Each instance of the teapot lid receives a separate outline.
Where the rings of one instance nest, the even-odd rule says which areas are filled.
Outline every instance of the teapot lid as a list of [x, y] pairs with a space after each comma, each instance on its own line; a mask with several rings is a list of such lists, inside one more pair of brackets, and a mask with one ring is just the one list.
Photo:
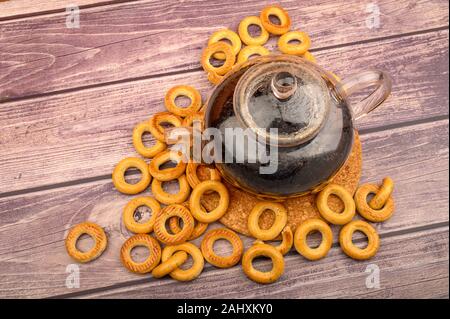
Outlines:
[[[270, 60], [263, 59], [261, 63], [256, 63], [247, 70], [238, 81], [233, 98], [234, 111], [244, 128], [251, 128], [258, 137], [263, 139], [268, 143], [288, 147], [303, 144], [316, 136], [325, 122], [330, 109], [330, 94], [326, 83], [322, 77], [317, 73], [309, 62], [303, 59], [295, 59], [280, 57]], [[277, 129], [278, 133], [274, 135], [272, 128]]]

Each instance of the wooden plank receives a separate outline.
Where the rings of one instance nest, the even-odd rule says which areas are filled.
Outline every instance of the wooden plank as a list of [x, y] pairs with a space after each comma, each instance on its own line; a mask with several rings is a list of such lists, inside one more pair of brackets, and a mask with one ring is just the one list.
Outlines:
[[[218, 269], [212, 269], [203, 274], [201, 280], [191, 282], [187, 285], [178, 283], [168, 279], [156, 284], [152, 281], [133, 286], [91, 294], [83, 297], [92, 298], [245, 298], [272, 298], [276, 299], [287, 298], [315, 299], [322, 298], [366, 298], [371, 297], [394, 298], [431, 298], [448, 297], [449, 258], [448, 253], [448, 227], [435, 230], [419, 232], [398, 236], [383, 238], [382, 247], [376, 257], [369, 261], [357, 262], [342, 255], [341, 248], [333, 247], [326, 259], [314, 262], [307, 262], [295, 253], [285, 256], [285, 273], [276, 283], [269, 285], [260, 285], [247, 280], [239, 266], [225, 271]], [[366, 281], [369, 274], [365, 272], [368, 265], [376, 265], [380, 272], [380, 288], [367, 288]]]
[[[33, 0], [31, 6], [29, 0], [4, 0], [0, 2], [0, 22], [6, 18], [10, 19], [15, 18], [15, 19], [40, 14], [52, 12], [60, 12], [65, 10], [68, 5], [76, 4], [77, 6], [82, 8], [87, 6], [116, 3], [127, 1], [127, 0], [122, 0], [117, 1], [111, 0], [79, 0], [75, 1], [71, 0]], [[128, 0], [129, 1], [136, 1], [134, 0]]]
[[[0, 199], [0, 296], [5, 297], [39, 297], [71, 293], [127, 282], [144, 282], [151, 281], [152, 285], [166, 287], [166, 292], [172, 291], [185, 290], [187, 286], [169, 281], [152, 281], [146, 276], [133, 275], [125, 270], [119, 260], [120, 246], [129, 235], [121, 223], [121, 211], [130, 198], [115, 191], [109, 179], [95, 182], [33, 193]], [[448, 120], [368, 134], [363, 137], [364, 152], [365, 156], [363, 181], [377, 182], [386, 175], [392, 176], [396, 183], [395, 194], [396, 212], [390, 220], [376, 226], [381, 234], [389, 234], [393, 232], [406, 232], [411, 229], [428, 225], [448, 224]], [[65, 285], [67, 265], [73, 263], [64, 250], [64, 239], [67, 231], [71, 226], [85, 220], [96, 222], [106, 228], [109, 240], [108, 248], [102, 257], [90, 264], [80, 265], [81, 275], [81, 287], [77, 289], [67, 289]], [[358, 267], [359, 263], [342, 258], [342, 254], [336, 252], [345, 264], [351, 267]], [[208, 272], [205, 279], [201, 277], [194, 285], [209, 286]], [[293, 263], [291, 267], [301, 268], [309, 263], [297, 258], [300, 264]], [[390, 253], [383, 239], [382, 256]], [[217, 276], [227, 277], [227, 271], [213, 273]], [[309, 269], [320, 276], [321, 267]], [[228, 246], [220, 246], [219, 251], [229, 251]], [[253, 241], [243, 238], [247, 247]], [[334, 257], [325, 259], [332, 263]]]
[[[414, 282], [410, 278], [406, 278], [408, 284], [400, 284], [397, 286], [362, 294], [354, 297], [356, 298], [373, 299], [384, 299], [388, 298], [395, 299], [449, 299], [449, 277], [438, 277], [437, 279], [433, 279]], [[444, 267], [448, 266], [448, 260], [438, 265], [427, 265], [426, 268], [428, 272], [444, 271]], [[398, 276], [398, 272], [392, 275], [394, 276]], [[415, 273], [411, 276], [417, 275]]]
[[[108, 7], [99, 7], [82, 10], [80, 29], [66, 29], [66, 14], [56, 14], [23, 21], [0, 23], [0, 67], [2, 71], [0, 86], [0, 101], [21, 97], [128, 79], [196, 69], [200, 68], [199, 57], [209, 35], [216, 30], [225, 27], [236, 29], [240, 20], [249, 15], [257, 15], [264, 6], [273, 2], [252, 0], [242, 1], [232, 0], [225, 5], [208, 1], [148, 1], [118, 5], [112, 10]], [[408, 33], [448, 26], [448, 2], [440, 0], [429, 1], [391, 0], [377, 1], [381, 15], [379, 28], [369, 29], [365, 23], [372, 15], [366, 12], [368, 3], [364, 1], [322, 0], [307, 1], [301, 4], [294, 0], [279, 1], [291, 14], [294, 30], [299, 28], [311, 34], [314, 49]], [[267, 46], [272, 49], [275, 41]]]
[[[131, 142], [132, 127], [137, 123], [164, 109], [163, 98], [167, 89], [174, 85], [186, 83], [194, 85], [202, 92], [204, 100], [211, 89], [202, 72], [194, 72], [137, 81], [29, 100], [0, 104], [0, 144], [2, 148], [0, 155], [0, 193], [66, 182], [110, 174], [114, 165], [123, 157], [136, 155]], [[362, 44], [328, 50], [317, 54], [319, 61], [340, 75], [348, 74], [357, 69], [361, 70], [367, 66], [376, 66], [389, 70], [394, 79], [393, 93], [384, 105], [357, 123], [360, 128], [369, 129], [444, 115], [448, 115], [448, 30], [427, 34], [404, 37], [367, 44]]]
[[[431, 223], [435, 217], [448, 210], [448, 190], [449, 186], [448, 165], [448, 147], [449, 143], [448, 136], [448, 120], [378, 132], [362, 136], [363, 154], [362, 182], [369, 181], [377, 183], [385, 176], [390, 176], [398, 183], [394, 195], [399, 196], [395, 203], [399, 214], [392, 218], [398, 222], [378, 224], [380, 230], [391, 231], [400, 229], [399, 224], [403, 227], [412, 227], [415, 223], [415, 219], [421, 220], [426, 219]], [[430, 216], [430, 207], [436, 212], [436, 216]], [[412, 217], [404, 218], [404, 213]], [[448, 214], [442, 220], [448, 220]], [[414, 207], [409, 205], [414, 202]]]

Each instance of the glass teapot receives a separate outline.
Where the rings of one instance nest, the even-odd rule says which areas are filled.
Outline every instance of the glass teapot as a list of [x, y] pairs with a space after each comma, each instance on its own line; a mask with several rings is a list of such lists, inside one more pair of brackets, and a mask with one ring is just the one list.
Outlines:
[[[220, 144], [222, 156], [215, 164], [225, 179], [233, 185], [263, 198], [282, 199], [306, 194], [318, 191], [330, 181], [344, 164], [351, 151], [354, 140], [354, 121], [369, 113], [378, 106], [389, 96], [391, 89], [391, 79], [386, 73], [376, 70], [370, 70], [340, 81], [316, 64], [299, 57], [287, 55], [271, 55], [250, 60], [228, 73], [216, 87], [208, 99], [205, 115], [205, 128], [216, 128], [222, 136]], [[350, 104], [348, 98], [351, 94], [369, 88], [374, 89], [367, 97], [355, 104]], [[234, 143], [226, 139], [227, 130], [235, 132]], [[256, 141], [257, 148], [256, 153], [248, 144], [249, 139]], [[261, 153], [265, 159], [270, 158], [270, 163], [260, 160]], [[244, 141], [240, 138], [244, 135], [248, 139]]]

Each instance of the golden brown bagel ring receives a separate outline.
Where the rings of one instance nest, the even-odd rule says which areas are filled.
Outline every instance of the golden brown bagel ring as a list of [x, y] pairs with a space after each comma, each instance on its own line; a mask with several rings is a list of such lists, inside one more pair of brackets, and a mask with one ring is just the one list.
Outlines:
[[[205, 232], [208, 227], [209, 224], [205, 223], [198, 222], [197, 220], [194, 220], [194, 229], [191, 235], [188, 239], [189, 241], [195, 239], [199, 237]], [[169, 219], [169, 229], [175, 234], [180, 232], [182, 228], [180, 227], [179, 222], [179, 218], [177, 217], [173, 217]]]
[[193, 127], [194, 120], [200, 122], [200, 125], [202, 132], [204, 128], [204, 119], [205, 113], [202, 111], [198, 111], [200, 112], [195, 113], [184, 118], [182, 124], [183, 127]]
[[155, 114], [150, 118], [149, 123], [149, 129], [152, 135], [160, 142], [165, 143], [165, 128], [160, 124], [164, 123], [168, 123], [175, 127], [180, 127], [182, 124], [182, 119], [176, 115], [169, 112], [161, 112]]
[[[343, 187], [339, 185], [335, 184], [329, 184], [317, 195], [316, 204], [319, 211], [322, 217], [329, 222], [333, 224], [340, 225], [346, 224], [351, 221], [355, 214], [355, 203], [353, 199], [351, 194]], [[335, 212], [330, 209], [327, 202], [330, 195], [332, 194], [340, 198], [340, 199], [344, 204], [344, 211], [340, 213]]]
[[184, 263], [188, 258], [188, 256], [186, 252], [182, 251], [177, 251], [179, 252], [174, 253], [167, 261], [163, 262], [156, 267], [152, 270], [152, 276], [155, 278], [161, 278], [167, 275], [176, 269]]
[[314, 55], [312, 54], [308, 51], [306, 51], [302, 56], [302, 57], [311, 62], [312, 62], [316, 63], [317, 61]]
[[185, 175], [181, 175], [181, 176], [177, 178], [179, 186], [179, 190], [178, 193], [174, 194], [164, 191], [162, 184], [163, 182], [156, 179], [152, 180], [151, 189], [154, 196], [159, 202], [166, 205], [175, 204], [180, 204], [187, 200], [189, 196], [190, 192], [190, 187]]
[[[342, 228], [340, 232], [339, 239], [340, 245], [345, 254], [354, 259], [360, 260], [364, 260], [369, 259], [375, 255], [379, 248], [380, 244], [379, 236], [376, 231], [371, 225], [364, 221], [360, 220], [356, 220], [349, 223]], [[366, 235], [368, 240], [368, 244], [366, 248], [362, 249], [354, 245], [352, 241], [352, 236], [355, 231], [361, 231]]]
[[[246, 45], [251, 46], [251, 45], [258, 46], [262, 46], [267, 42], [269, 38], [269, 34], [263, 26], [260, 18], [256, 16], [248, 16], [241, 21], [238, 28], [238, 33], [241, 39]], [[255, 25], [259, 27], [261, 31], [260, 35], [256, 37], [251, 36], [248, 29], [250, 25]]]
[[[243, 254], [242, 263], [242, 268], [247, 277], [256, 282], [264, 284], [272, 283], [276, 281], [283, 274], [284, 270], [284, 259], [282, 254], [274, 247], [270, 245], [258, 243], [253, 245]], [[264, 256], [270, 258], [272, 261], [273, 267], [271, 271], [265, 272], [260, 271], [255, 269], [252, 264], [253, 259], [260, 256]]]
[[270, 51], [264, 47], [260, 46], [255, 46], [251, 45], [253, 46], [247, 46], [240, 51], [238, 57], [237, 63], [241, 63], [246, 62], [249, 58], [250, 56], [255, 55], [261, 56], [265, 56], [270, 54]]
[[[277, 35], [281, 35], [289, 31], [291, 25], [291, 21], [289, 15], [284, 9], [277, 5], [271, 5], [273, 6], [268, 6], [263, 9], [260, 15], [261, 22], [265, 30], [272, 34]], [[270, 21], [270, 16], [276, 16], [280, 20], [280, 24], [275, 24]]]
[[[124, 209], [123, 214], [123, 220], [124, 224], [128, 230], [134, 233], [150, 233], [153, 229], [154, 223], [157, 215], [161, 209], [160, 204], [154, 198], [150, 197], [137, 197], [128, 202]], [[151, 216], [149, 220], [143, 223], [140, 223], [135, 220], [134, 216], [136, 209], [141, 206], [146, 206], [151, 209]]]
[[[184, 117], [191, 115], [199, 111], [202, 105], [202, 101], [200, 93], [192, 86], [182, 85], [177, 86], [173, 87], [166, 93], [165, 100], [165, 105], [168, 111], [172, 112], [174, 114], [179, 116]], [[178, 107], [175, 103], [176, 97], [184, 96], [189, 98], [191, 102], [190, 105], [184, 108]]]
[[[293, 234], [291, 228], [288, 226], [286, 226], [281, 233], [282, 235], [282, 239], [281, 243], [277, 246], [274, 247], [283, 255], [287, 254], [289, 252], [293, 245], [294, 240], [293, 238]], [[257, 239], [258, 240], [255, 240], [254, 244], [263, 244], [265, 243], [261, 240]]]
[[193, 264], [191, 268], [187, 270], [184, 270], [179, 268], [174, 270], [169, 274], [173, 279], [181, 281], [189, 281], [194, 279], [198, 277], [202, 271], [204, 266], [204, 259], [202, 254], [199, 248], [194, 245], [190, 243], [182, 243], [184, 244], [173, 246], [166, 246], [163, 251], [162, 256], [162, 261], [164, 262], [168, 260], [175, 252], [179, 251], [183, 251], [187, 253], [191, 256], [193, 260]]
[[[151, 176], [149, 172], [149, 168], [146, 162], [142, 159], [133, 157], [129, 157], [122, 160], [116, 165], [113, 171], [112, 176], [112, 180], [114, 185], [116, 189], [122, 193], [127, 194], [136, 194], [141, 192], [145, 190], [149, 185], [151, 180]], [[141, 173], [141, 178], [139, 182], [135, 184], [130, 184], [126, 182], [124, 174], [130, 168], [137, 168]]]
[[207, 74], [207, 78], [212, 84], [216, 85], [220, 83], [223, 78], [223, 76], [216, 74], [218, 73], [212, 72], [208, 72]]
[[[205, 48], [202, 54], [201, 63], [204, 70], [208, 73], [214, 73], [220, 76], [224, 75], [230, 71], [235, 63], [236, 57], [232, 50], [231, 46], [226, 43], [222, 42], [218, 42], [213, 44], [212, 44]], [[223, 52], [226, 58], [221, 66], [217, 67], [213, 66], [210, 62], [211, 57], [217, 52]]]
[[377, 194], [380, 190], [379, 186], [372, 184], [364, 184], [358, 188], [355, 194], [355, 199], [356, 207], [360, 215], [366, 219], [372, 222], [380, 222], [384, 221], [388, 219], [393, 215], [395, 207], [393, 197], [388, 197], [386, 202], [381, 209], [373, 209], [367, 202], [367, 198], [370, 193]]
[[293, 233], [290, 227], [286, 226], [281, 233], [282, 237], [282, 239], [281, 243], [277, 246], [274, 247], [283, 255], [287, 254], [291, 249], [293, 245], [294, 240], [293, 237]]
[[[107, 247], [107, 238], [105, 233], [103, 229], [98, 225], [94, 223], [88, 222], [84, 222], [74, 226], [69, 232], [66, 238], [65, 243], [66, 249], [69, 255], [78, 262], [85, 263], [93, 260], [100, 256]], [[95, 241], [94, 246], [87, 252], [83, 252], [79, 250], [76, 246], [77, 241], [83, 233], [88, 235]]]
[[389, 177], [385, 177], [387, 178], [384, 178], [378, 192], [376, 193], [369, 203], [369, 206], [374, 209], [381, 209], [387, 202], [391, 196], [393, 192], [394, 187], [394, 183], [392, 179]]
[[[205, 223], [211, 223], [221, 218], [226, 212], [228, 208], [229, 202], [229, 194], [227, 188], [221, 183], [217, 181], [207, 180], [209, 181], [204, 181], [199, 184], [193, 189], [189, 202], [190, 209], [193, 216], [199, 221]], [[205, 211], [202, 207], [200, 201], [203, 194], [208, 191], [214, 191], [218, 193], [220, 197], [218, 206], [209, 212]]]
[[[243, 252], [244, 247], [241, 239], [236, 233], [229, 229], [225, 228], [217, 228], [219, 229], [214, 229], [206, 233], [201, 243], [201, 250], [204, 257], [209, 263], [217, 267], [222, 268], [229, 268], [237, 264], [241, 259]], [[232, 253], [227, 256], [220, 256], [215, 253], [213, 248], [215, 241], [220, 240], [218, 239], [223, 239], [228, 241], [232, 245], [233, 249]]]
[[[291, 31], [281, 36], [278, 41], [278, 46], [281, 52], [292, 55], [302, 55], [306, 53], [311, 46], [311, 42], [309, 36], [305, 32], [295, 31]], [[289, 41], [296, 40], [300, 42], [299, 44], [290, 44]]]
[[[165, 206], [157, 216], [155, 222], [154, 227], [154, 231], [155, 235], [159, 241], [167, 245], [177, 245], [182, 243], [188, 240], [192, 233], [194, 228], [194, 220], [191, 214], [187, 208], [182, 205], [176, 204]], [[175, 216], [183, 220], [183, 227], [181, 231], [175, 234], [171, 234], [166, 230], [166, 225], [167, 220], [174, 216]]]
[[189, 162], [187, 165], [186, 170], [186, 177], [188, 181], [190, 186], [194, 189], [196, 186], [202, 182], [198, 176], [197, 171], [197, 170], [201, 165], [201, 167], [205, 167], [208, 171], [210, 175], [210, 179], [208, 180], [217, 181], [221, 181], [221, 176], [217, 169], [207, 166], [203, 164], [193, 162]]
[[[185, 173], [186, 163], [183, 162], [183, 154], [180, 152], [169, 150], [167, 150], [161, 153], [160, 153], [154, 157], [148, 166], [148, 170], [152, 176], [160, 181], [169, 181], [179, 177]], [[170, 161], [178, 162], [177, 163], [176, 167], [168, 168], [164, 169], [160, 169], [160, 165]]]
[[[208, 46], [209, 46], [222, 40], [229, 40], [231, 43], [231, 47], [234, 55], [238, 54], [240, 50], [242, 45], [241, 40], [238, 35], [234, 32], [228, 29], [223, 29], [217, 31], [212, 34], [208, 41]], [[225, 54], [219, 52], [214, 54], [214, 58], [221, 60], [225, 60]]]
[[151, 132], [150, 123], [148, 122], [143, 122], [136, 125], [133, 131], [133, 137], [132, 135], [133, 144], [136, 150], [140, 155], [144, 157], [151, 158], [160, 152], [166, 149], [167, 145], [159, 140], [156, 140], [156, 144], [151, 147], [146, 147], [142, 141], [142, 137], [145, 132]]
[[[141, 273], [141, 274], [150, 272], [153, 268], [157, 266], [160, 261], [161, 257], [161, 249], [160, 245], [157, 240], [149, 235], [145, 234], [136, 234], [125, 241], [121, 249], [121, 260], [124, 266], [131, 271], [137, 273]], [[149, 252], [149, 256], [144, 262], [138, 263], [134, 261], [131, 256], [131, 250], [138, 246], [143, 246], [148, 248]]]
[[[278, 236], [286, 225], [287, 221], [287, 212], [286, 208], [282, 205], [278, 203], [272, 202], [258, 202], [253, 208], [249, 216], [248, 221], [248, 229], [251, 235], [258, 239], [263, 240], [272, 240]], [[275, 216], [275, 220], [272, 225], [269, 229], [261, 229], [259, 225], [259, 221], [261, 214], [266, 210], [270, 210], [274, 212]]]
[[[330, 227], [327, 223], [322, 220], [317, 218], [313, 218], [305, 221], [297, 227], [294, 237], [294, 241], [295, 247], [298, 253], [310, 260], [317, 260], [322, 258], [326, 256], [330, 249], [332, 245], [333, 239], [332, 235], [332, 231]], [[307, 237], [309, 233], [314, 231], [319, 231], [322, 235], [322, 239], [321, 243], [318, 247], [314, 248], [309, 247], [307, 243]]]

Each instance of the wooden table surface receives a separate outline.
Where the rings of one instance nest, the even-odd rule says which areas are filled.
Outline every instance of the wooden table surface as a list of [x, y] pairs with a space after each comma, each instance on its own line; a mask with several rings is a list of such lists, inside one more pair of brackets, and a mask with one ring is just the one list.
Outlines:
[[[327, 258], [311, 263], [292, 250], [286, 257], [286, 271], [279, 281], [270, 285], [260, 285], [246, 279], [240, 267], [224, 270], [207, 265], [198, 280], [182, 284], [167, 277], [159, 280], [130, 273], [120, 264], [119, 249], [129, 234], [121, 223], [122, 208], [130, 198], [114, 190], [111, 180], [112, 167], [122, 158], [136, 155], [131, 142], [131, 132], [135, 124], [164, 109], [163, 98], [168, 88], [177, 84], [190, 84], [200, 89], [205, 100], [212, 89], [200, 67], [199, 58], [209, 34], [222, 27], [235, 28], [244, 16], [257, 15], [268, 1], [243, 0], [217, 1], [126, 1], [102, 0], [48, 1], [8, 0], [0, 5], [0, 298], [70, 297], [79, 298], [217, 298], [449, 298], [449, 166], [448, 1], [378, 0], [379, 26], [371, 29], [368, 23], [376, 12], [369, 1], [317, 0], [280, 2], [291, 14], [294, 28], [306, 31], [312, 39], [312, 51], [321, 65], [342, 77], [370, 67], [386, 69], [393, 77], [393, 93], [383, 105], [358, 123], [363, 146], [363, 182], [378, 182], [387, 174], [395, 180], [396, 213], [389, 221], [375, 225], [381, 237], [381, 249], [373, 260], [359, 262], [344, 256], [336, 240]], [[107, 251], [93, 263], [79, 265], [80, 287], [66, 286], [67, 266], [73, 264], [64, 247], [64, 239], [69, 227], [86, 220], [97, 222], [106, 229], [109, 240]], [[80, 5], [80, 28], [66, 28], [66, 8], [70, 2]], [[366, 287], [367, 269], [379, 268], [380, 288]], [[225, 244], [218, 247], [224, 254], [230, 249]], [[251, 242], [250, 238], [243, 238], [247, 248]], [[276, 51], [273, 41], [267, 46]]]

